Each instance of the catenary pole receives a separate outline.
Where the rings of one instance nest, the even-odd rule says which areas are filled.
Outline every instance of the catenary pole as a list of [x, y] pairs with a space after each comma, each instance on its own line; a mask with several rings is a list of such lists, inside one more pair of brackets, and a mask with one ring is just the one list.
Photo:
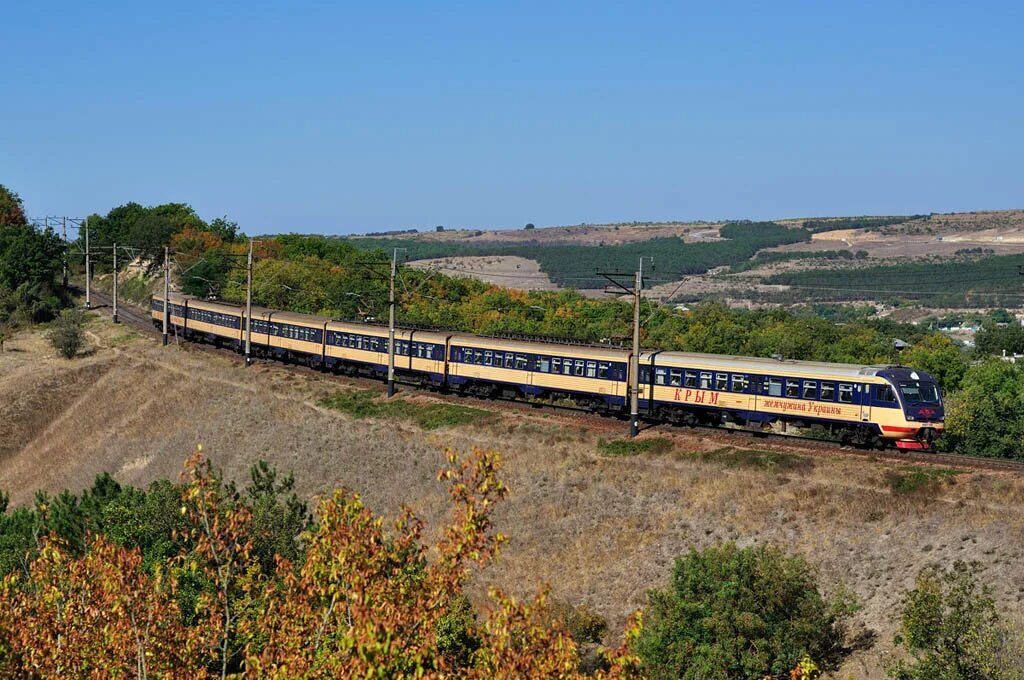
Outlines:
[[115, 242], [112, 249], [113, 251], [113, 286], [112, 305], [113, 303], [112, 320], [114, 324], [118, 323], [118, 277], [117, 254], [117, 245]]
[[387, 390], [387, 396], [392, 397], [395, 393], [395, 319], [396, 315], [395, 304], [395, 282], [397, 270], [397, 260], [398, 248], [394, 248], [390, 272], [389, 299], [389, 332], [388, 355]]
[[247, 262], [247, 276], [246, 309], [245, 314], [246, 318], [245, 337], [245, 366], [251, 366], [251, 341], [252, 319], [252, 293], [253, 271], [253, 242], [250, 238]]
[[87, 310], [91, 308], [91, 271], [90, 252], [89, 237], [88, 218], [85, 218], [84, 224], [85, 234], [85, 307]]
[[633, 322], [633, 343], [630, 370], [630, 437], [636, 437], [639, 432], [639, 364], [640, 342], [640, 309], [642, 282], [642, 258], [640, 259], [640, 267], [635, 275]]
[[[68, 268], [67, 235], [67, 218], [66, 216], [62, 218], [62, 236], [64, 244], [64, 250], [62, 258], [62, 280], [63, 288], [67, 289], [68, 285]], [[47, 226], [49, 219], [47, 216]]]
[[162, 343], [164, 346], [168, 345], [168, 331], [170, 311], [169, 290], [170, 275], [169, 258], [169, 248], [165, 246], [164, 271], [164, 305], [163, 324]]

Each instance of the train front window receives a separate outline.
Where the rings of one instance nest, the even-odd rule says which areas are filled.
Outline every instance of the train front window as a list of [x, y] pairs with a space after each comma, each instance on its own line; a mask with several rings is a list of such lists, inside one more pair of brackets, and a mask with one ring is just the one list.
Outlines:
[[899, 383], [901, 392], [907, 402], [911, 403], [938, 404], [940, 400], [937, 387], [934, 383], [918, 381], [902, 381]]

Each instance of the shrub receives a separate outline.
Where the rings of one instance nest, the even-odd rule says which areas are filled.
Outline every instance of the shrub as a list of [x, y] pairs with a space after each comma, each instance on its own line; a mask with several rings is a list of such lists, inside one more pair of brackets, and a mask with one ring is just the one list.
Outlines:
[[48, 335], [49, 341], [59, 354], [67, 359], [73, 359], [84, 345], [84, 335], [83, 328], [85, 315], [81, 309], [72, 308], [63, 310]]
[[1021, 645], [1002, 621], [988, 586], [981, 583], [977, 576], [977, 566], [958, 561], [949, 571], [930, 566], [918, 574], [914, 588], [905, 594], [899, 614], [900, 630], [894, 641], [910, 658], [896, 661], [887, 669], [890, 677], [900, 680], [930, 680], [938, 678], [952, 680], [983, 678], [987, 680], [1000, 680], [1023, 677]]
[[806, 655], [817, 660], [834, 658], [841, 644], [841, 621], [854, 610], [850, 598], [837, 598], [829, 603], [818, 590], [813, 570], [802, 557], [786, 555], [777, 548], [766, 546], [741, 549], [732, 543], [691, 552], [676, 561], [671, 584], [665, 591], [650, 590], [643, 628], [633, 646], [649, 678], [681, 678], [691, 680], [707, 678], [745, 678], [785, 675]]
[[608, 441], [602, 440], [598, 441], [598, 451], [604, 456], [634, 456], [643, 453], [660, 454], [665, 453], [672, 449], [673, 445], [671, 440], [661, 437], [645, 439], [612, 440]]

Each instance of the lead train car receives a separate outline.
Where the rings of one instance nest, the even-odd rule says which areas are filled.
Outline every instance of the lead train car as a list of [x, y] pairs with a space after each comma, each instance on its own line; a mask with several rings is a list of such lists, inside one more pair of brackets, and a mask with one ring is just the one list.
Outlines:
[[[662, 351], [640, 353], [640, 414], [653, 422], [720, 425], [725, 423], [756, 430], [779, 424], [827, 431], [857, 445], [894, 444], [899, 448], [928, 449], [943, 429], [943, 407], [938, 387], [930, 376], [907, 368], [798, 361]], [[403, 380], [485, 397], [568, 399], [598, 412], [622, 414], [628, 411], [628, 369], [631, 353], [623, 349], [396, 329], [395, 374]], [[388, 331], [383, 327], [253, 307], [252, 344], [255, 353], [339, 371], [381, 376], [387, 371]], [[240, 350], [244, 344], [244, 311], [241, 307], [174, 294], [170, 295], [170, 327], [190, 339], [226, 344]], [[153, 325], [162, 326], [163, 296], [156, 295], [152, 304]]]
[[931, 376], [900, 367], [858, 365], [660, 351], [641, 353], [641, 406], [655, 420], [687, 424], [728, 422], [743, 426], [765, 427], [777, 422], [804, 428], [821, 429], [837, 434], [842, 440], [865, 446], [880, 443], [894, 443], [899, 448], [928, 449], [943, 429], [943, 410], [938, 388]]

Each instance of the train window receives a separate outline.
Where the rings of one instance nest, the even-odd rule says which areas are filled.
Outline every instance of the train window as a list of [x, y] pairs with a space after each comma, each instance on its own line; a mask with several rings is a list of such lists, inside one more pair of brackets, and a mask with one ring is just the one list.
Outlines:
[[564, 359], [563, 364], [563, 368], [562, 373], [565, 375], [572, 375], [572, 367], [573, 361], [570, 359]]
[[484, 351], [484, 357], [483, 361], [484, 365], [490, 366], [493, 362], [493, 358], [491, 350]]
[[697, 383], [697, 378], [694, 372], [687, 371], [685, 374], [683, 385], [691, 388], [696, 387]]
[[803, 398], [808, 399], [817, 399], [817, 383], [814, 381], [803, 381]]
[[504, 368], [512, 368], [514, 361], [514, 355], [510, 353], [506, 353], [504, 359]]
[[[603, 362], [598, 365], [598, 377], [602, 379], [607, 379], [609, 376], [609, 364]], [[649, 382], [649, 375], [647, 381], [645, 382]]]
[[888, 403], [896, 403], [896, 397], [893, 388], [889, 385], [875, 385], [875, 399], [878, 401]]
[[552, 359], [552, 373], [561, 373], [561, 358], [556, 357]]
[[779, 378], [769, 378], [765, 384], [768, 396], [782, 396], [782, 380]]
[[546, 373], [550, 372], [550, 368], [551, 360], [547, 357], [539, 357], [539, 371]]
[[716, 373], [716, 382], [715, 389], [719, 391], [724, 391], [728, 389], [728, 373]]
[[586, 364], [586, 377], [591, 378], [595, 378], [597, 375], [597, 363], [589, 360]]
[[796, 398], [800, 396], [800, 385], [799, 381], [795, 380], [786, 380], [785, 394], [787, 397]]
[[655, 384], [659, 385], [663, 385], [667, 384], [668, 369], [659, 367], [655, 371]]
[[845, 403], [852, 403], [853, 399], [853, 386], [850, 384], [839, 384], [839, 401]]
[[700, 372], [700, 385], [701, 389], [711, 389], [712, 383], [712, 373], [708, 372]]
[[515, 357], [515, 368], [519, 370], [525, 370], [528, 364], [527, 357], [524, 355], [517, 354]]
[[670, 369], [669, 374], [669, 383], [671, 386], [678, 387], [682, 385], [683, 373], [681, 369]]
[[732, 391], [737, 392], [744, 392], [748, 389], [749, 383], [749, 379], [747, 375], [733, 374], [732, 377]]
[[835, 395], [835, 387], [834, 383], [822, 382], [821, 385], [821, 394], [820, 396], [821, 400], [830, 401], [834, 401]]
[[585, 362], [582, 360], [575, 360], [575, 369], [574, 374], [577, 376], [584, 376], [584, 370]]

